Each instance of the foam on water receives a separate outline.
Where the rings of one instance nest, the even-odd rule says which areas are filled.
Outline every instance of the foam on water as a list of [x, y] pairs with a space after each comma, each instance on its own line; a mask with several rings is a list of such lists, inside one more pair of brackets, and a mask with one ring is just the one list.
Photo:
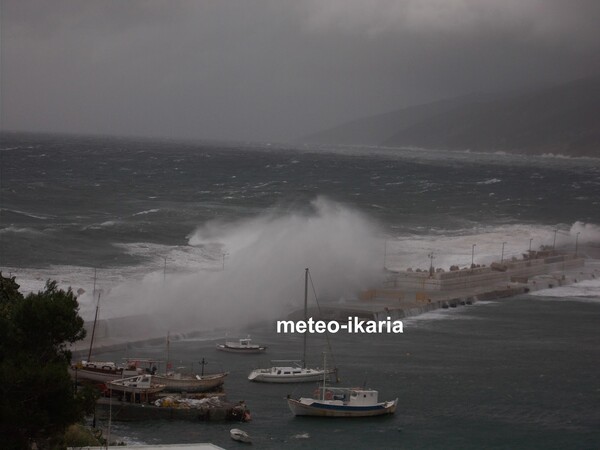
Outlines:
[[600, 279], [592, 279], [579, 282], [572, 285], [536, 291], [531, 293], [532, 296], [551, 300], [578, 301], [600, 303]]
[[147, 210], [141, 211], [137, 213], [134, 213], [133, 216], [144, 215], [158, 212], [161, 210], [159, 209], [151, 209]]
[[43, 232], [27, 227], [19, 227], [9, 226], [4, 228], [0, 228], [0, 234], [18, 233], [27, 234], [27, 233], [34, 234], [40, 234]]
[[463, 306], [454, 308], [441, 309], [424, 313], [417, 316], [413, 316], [402, 319], [403, 325], [405, 326], [405, 330], [413, 326], [424, 325], [429, 322], [441, 320], [471, 320], [476, 318], [474, 317], [465, 315], [466, 307]]

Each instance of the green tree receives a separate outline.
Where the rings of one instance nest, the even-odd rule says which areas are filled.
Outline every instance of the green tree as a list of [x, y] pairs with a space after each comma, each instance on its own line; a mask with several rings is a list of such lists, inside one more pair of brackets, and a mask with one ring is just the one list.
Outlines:
[[39, 449], [60, 448], [65, 431], [68, 426], [81, 420], [90, 407], [89, 396], [78, 396], [68, 372], [71, 356], [69, 344], [85, 338], [84, 321], [78, 314], [79, 305], [73, 291], [58, 289], [56, 281], [48, 281], [43, 291], [25, 296], [18, 292], [19, 287], [14, 278], [5, 278], [0, 272], [0, 449], [29, 449], [34, 442]]

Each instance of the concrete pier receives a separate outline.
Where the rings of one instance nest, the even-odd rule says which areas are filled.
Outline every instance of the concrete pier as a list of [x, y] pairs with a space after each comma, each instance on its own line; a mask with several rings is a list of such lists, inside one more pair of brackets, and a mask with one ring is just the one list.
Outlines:
[[[348, 316], [356, 316], [363, 319], [385, 320], [388, 316], [394, 320], [417, 315], [437, 309], [472, 304], [478, 301], [490, 300], [514, 296], [537, 290], [569, 285], [587, 279], [600, 278], [600, 267], [585, 267], [585, 258], [569, 254], [558, 254], [552, 251], [530, 252], [521, 259], [514, 258], [506, 261], [493, 263], [489, 266], [476, 266], [464, 269], [443, 270], [434, 268], [428, 271], [388, 271], [387, 279], [383, 286], [362, 292], [359, 300], [333, 304], [325, 304], [317, 308], [310, 308], [308, 314], [315, 319], [347, 321]], [[298, 310], [289, 315], [290, 320], [302, 320], [304, 315], [303, 310]]]
[[[478, 301], [509, 297], [537, 290], [567, 285], [588, 279], [600, 278], [600, 265], [586, 266], [586, 258], [571, 254], [558, 254], [552, 251], [528, 253], [523, 259], [514, 259], [493, 263], [487, 267], [478, 266], [459, 270], [443, 270], [439, 268], [431, 271], [388, 271], [384, 285], [361, 292], [358, 300], [341, 303], [324, 303], [318, 308], [309, 308], [309, 315], [315, 319], [347, 321], [348, 315], [366, 319], [384, 320], [389, 317], [395, 320], [413, 316], [437, 309], [472, 304]], [[98, 321], [95, 332], [94, 351], [121, 350], [127, 353], [128, 346], [136, 342], [165, 342], [167, 331], [157, 318], [145, 315], [139, 315]], [[86, 359], [93, 323], [89, 322], [84, 325], [88, 331], [87, 338], [73, 345], [74, 359]], [[296, 310], [287, 317], [292, 320], [303, 320], [304, 310]], [[189, 336], [200, 333], [196, 330], [177, 330]]]

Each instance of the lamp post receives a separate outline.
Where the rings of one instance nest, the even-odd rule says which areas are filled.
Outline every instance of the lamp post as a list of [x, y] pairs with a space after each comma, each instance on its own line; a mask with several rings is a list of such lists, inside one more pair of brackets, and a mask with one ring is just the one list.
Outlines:
[[575, 252], [575, 256], [577, 256], [578, 252], [578, 238], [580, 234], [580, 232], [577, 232], [576, 235]]
[[472, 244], [472, 257], [471, 268], [475, 267], [474, 266], [474, 249], [476, 246], [476, 244]]
[[557, 232], [558, 231], [556, 228], [554, 231], [554, 236], [553, 246], [552, 248], [554, 252], [555, 249], [556, 240]]
[[532, 243], [533, 238], [530, 238], [529, 241], [529, 253], [531, 253], [531, 249]]
[[434, 273], [433, 261], [434, 257], [434, 253], [432, 251], [428, 256], [430, 259], [430, 266], [429, 271], [430, 277], [432, 277]]
[[501, 263], [502, 265], [503, 261], [504, 249], [506, 242], [503, 242], [502, 245]]

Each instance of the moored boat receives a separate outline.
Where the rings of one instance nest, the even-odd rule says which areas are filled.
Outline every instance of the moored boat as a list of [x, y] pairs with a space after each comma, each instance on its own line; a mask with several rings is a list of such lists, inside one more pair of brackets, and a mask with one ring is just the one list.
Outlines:
[[144, 394], [142, 395], [154, 394], [164, 390], [166, 386], [164, 384], [156, 383], [153, 379], [152, 375], [145, 374], [133, 377], [110, 381], [106, 384], [109, 390], [131, 394]]
[[[298, 360], [289, 360], [271, 361], [275, 363], [281, 362], [294, 364], [293, 366], [287, 365], [275, 365], [271, 367], [254, 369], [248, 376], [248, 380], [257, 382], [276, 383], [296, 383], [317, 381], [335, 372], [337, 377], [337, 369], [332, 369], [328, 370], [317, 368], [310, 368], [306, 367], [306, 342], [307, 334], [304, 332], [303, 347], [303, 357], [301, 366]], [[305, 268], [304, 299], [304, 315], [305, 321], [308, 320], [308, 289], [309, 269]]]
[[240, 442], [247, 443], [251, 443], [251, 438], [249, 434], [242, 430], [235, 428], [230, 430], [230, 435], [232, 439], [237, 441]]
[[288, 405], [293, 414], [297, 416], [342, 417], [365, 417], [392, 414], [396, 411], [398, 399], [390, 401], [378, 402], [378, 391], [364, 388], [330, 388], [320, 387], [316, 396], [316, 398], [304, 397], [297, 399], [288, 398]]
[[104, 383], [124, 378], [128, 378], [143, 374], [143, 370], [134, 365], [128, 364], [125, 366], [119, 366], [113, 362], [89, 361], [83, 360], [69, 367], [69, 372], [72, 378], [77, 381], [83, 380], [88, 381]]
[[217, 344], [216, 347], [217, 350], [229, 352], [233, 353], [250, 354], [261, 353], [265, 351], [267, 347], [256, 344], [252, 344], [250, 337], [246, 338], [240, 339], [238, 342], [232, 341], [227, 341], [223, 344]]
[[271, 361], [274, 363], [293, 363], [293, 366], [287, 365], [276, 365], [269, 368], [261, 369], [255, 369], [248, 375], [248, 380], [257, 382], [278, 383], [296, 383], [318, 381], [323, 379], [323, 377], [335, 373], [335, 369], [306, 368], [301, 366], [298, 361], [281, 360], [279, 361]]
[[159, 374], [154, 375], [153, 377], [155, 381], [166, 386], [164, 391], [171, 392], [185, 392], [192, 393], [203, 392], [213, 390], [223, 385], [226, 377], [228, 376], [228, 372], [221, 373], [205, 375], [175, 373]]
[[[323, 384], [315, 392], [313, 397], [301, 397], [297, 400], [293, 399], [288, 396], [288, 405], [293, 414], [297, 416], [340, 417], [365, 417], [376, 416], [395, 413], [398, 399], [382, 402], [378, 402], [378, 391], [366, 388], [352, 388], [326, 387], [326, 377], [323, 377]], [[324, 354], [324, 367], [326, 367], [326, 354]]]

